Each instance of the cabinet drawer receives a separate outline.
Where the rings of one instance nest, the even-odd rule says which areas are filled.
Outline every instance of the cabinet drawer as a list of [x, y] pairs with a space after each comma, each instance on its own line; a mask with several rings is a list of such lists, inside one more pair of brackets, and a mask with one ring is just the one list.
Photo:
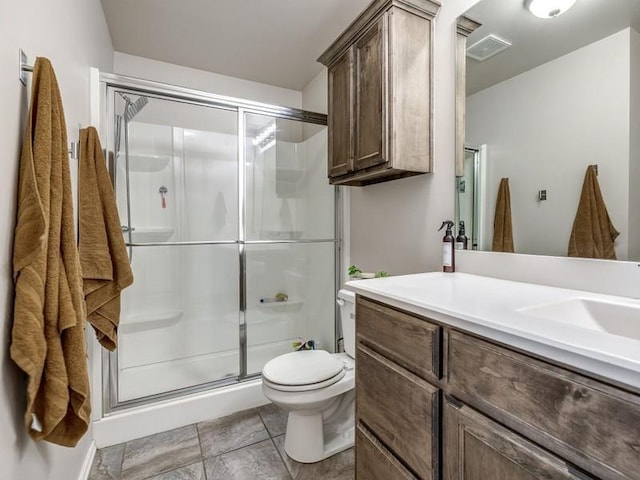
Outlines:
[[453, 393], [467, 402], [476, 404], [481, 409], [587, 471], [606, 479], [640, 479], [640, 397], [579, 375], [461, 333], [451, 331], [448, 336], [447, 369], [446, 376]]
[[421, 480], [438, 479], [438, 460], [439, 390], [425, 381], [363, 345], [358, 345], [356, 356], [356, 415], [380, 440], [387, 448], [403, 461]]
[[356, 433], [356, 480], [416, 480], [416, 477], [411, 474], [367, 429], [358, 423]]
[[411, 315], [383, 306], [358, 296], [356, 311], [356, 331], [359, 342], [363, 343], [417, 375], [426, 379], [436, 379], [440, 377], [440, 349], [441, 327]]
[[456, 405], [452, 400], [446, 399], [444, 403], [444, 480], [506, 479], [511, 480], [586, 480], [590, 478], [569, 465], [565, 462], [520, 436], [466, 406]]

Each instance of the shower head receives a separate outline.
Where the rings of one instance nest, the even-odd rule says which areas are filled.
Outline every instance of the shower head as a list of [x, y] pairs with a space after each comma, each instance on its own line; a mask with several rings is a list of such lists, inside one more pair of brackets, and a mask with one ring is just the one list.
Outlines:
[[129, 98], [123, 95], [127, 103], [124, 113], [124, 118], [126, 122], [131, 121], [135, 115], [136, 115], [147, 105], [148, 101], [148, 97], [144, 96], [140, 96], [135, 102], [131, 102]]
[[[120, 146], [122, 138], [123, 128], [127, 130], [127, 125], [144, 107], [149, 102], [148, 97], [144, 96], [140, 96], [134, 103], [127, 95], [121, 92], [116, 92], [125, 100], [124, 114], [115, 116], [115, 146], [116, 156], [118, 156], [120, 152]], [[125, 134], [125, 140], [126, 138], [126, 132]]]

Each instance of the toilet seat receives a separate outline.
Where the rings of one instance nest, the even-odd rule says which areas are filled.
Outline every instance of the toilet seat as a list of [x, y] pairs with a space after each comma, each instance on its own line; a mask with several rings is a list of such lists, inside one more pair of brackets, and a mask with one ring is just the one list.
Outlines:
[[345, 364], [338, 358], [322, 350], [311, 350], [287, 353], [271, 360], [265, 365], [262, 371], [263, 381], [273, 389], [293, 392], [317, 390], [334, 384], [345, 376]]
[[275, 390], [278, 390], [284, 392], [308, 392], [321, 389], [332, 385], [336, 383], [342, 379], [345, 375], [345, 371], [343, 369], [338, 375], [322, 382], [315, 383], [311, 384], [301, 385], [293, 385], [278, 384], [267, 380], [263, 378], [263, 384]]

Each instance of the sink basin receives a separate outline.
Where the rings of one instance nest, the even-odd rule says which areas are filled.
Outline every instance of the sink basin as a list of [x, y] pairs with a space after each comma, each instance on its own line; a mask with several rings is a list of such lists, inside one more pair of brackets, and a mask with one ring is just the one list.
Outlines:
[[544, 319], [625, 337], [633, 339], [640, 340], [640, 305], [625, 304], [578, 298], [574, 298], [549, 304], [527, 307], [517, 310], [540, 319]]

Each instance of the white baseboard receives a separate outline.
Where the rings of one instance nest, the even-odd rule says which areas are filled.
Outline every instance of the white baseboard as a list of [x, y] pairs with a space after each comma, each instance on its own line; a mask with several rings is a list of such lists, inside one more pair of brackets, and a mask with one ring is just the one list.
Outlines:
[[96, 443], [93, 439], [90, 444], [78, 478], [78, 480], [88, 480], [91, 469], [95, 456], [97, 450]]

